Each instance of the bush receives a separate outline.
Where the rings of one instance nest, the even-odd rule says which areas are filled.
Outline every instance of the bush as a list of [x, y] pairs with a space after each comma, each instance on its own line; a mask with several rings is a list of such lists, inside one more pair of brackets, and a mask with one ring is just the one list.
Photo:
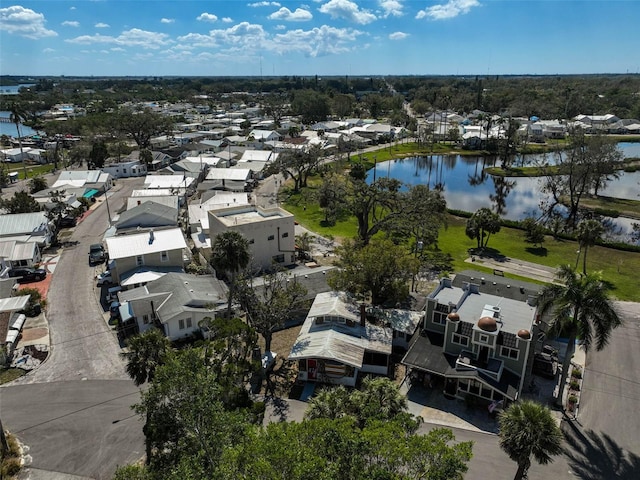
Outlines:
[[571, 390], [578, 391], [580, 390], [580, 384], [578, 380], [572, 380], [569, 385]]
[[46, 299], [43, 299], [41, 294], [39, 290], [35, 288], [24, 288], [17, 291], [16, 295], [20, 296], [23, 295], [30, 295], [29, 301], [23, 312], [27, 317], [33, 317], [39, 315], [42, 309], [46, 304]]
[[581, 369], [577, 368], [573, 368], [571, 372], [571, 377], [577, 379], [581, 379], [582, 377], [582, 373]]
[[578, 400], [577, 396], [573, 395], [570, 395], [567, 400], [568, 404], [573, 406], [574, 405], [578, 402]]

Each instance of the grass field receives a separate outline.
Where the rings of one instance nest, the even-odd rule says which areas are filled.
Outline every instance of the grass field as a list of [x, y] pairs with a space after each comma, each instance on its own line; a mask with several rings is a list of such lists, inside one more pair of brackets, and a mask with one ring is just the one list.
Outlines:
[[[524, 232], [517, 229], [502, 227], [501, 231], [491, 237], [488, 247], [505, 256], [553, 267], [568, 264], [575, 266], [577, 258], [578, 244], [574, 241], [555, 239], [548, 235], [540, 249], [524, 242]], [[637, 287], [640, 268], [640, 253], [629, 252], [598, 246], [589, 248], [587, 263], [587, 271], [601, 271], [604, 279], [613, 285], [612, 295], [619, 300], [640, 301], [640, 291]], [[283, 207], [295, 215], [296, 220], [302, 225], [310, 230], [338, 241], [344, 238], [353, 238], [357, 231], [355, 219], [349, 216], [339, 219], [335, 226], [324, 225], [324, 215], [314, 198], [314, 192], [319, 180], [315, 180], [299, 194], [291, 195], [286, 186], [281, 195]], [[447, 227], [440, 232], [439, 246], [442, 251], [450, 254], [453, 258], [454, 269], [458, 271], [470, 268], [470, 264], [464, 262], [468, 256], [468, 250], [476, 246], [475, 242], [468, 238], [465, 233], [466, 219], [450, 216]], [[491, 273], [491, 269], [474, 264], [473, 268]], [[506, 274], [509, 278], [519, 278], [512, 275]]]
[[7, 368], [9, 369], [2, 368], [0, 371], [0, 385], [6, 383], [10, 382], [26, 374], [24, 370], [16, 368]]

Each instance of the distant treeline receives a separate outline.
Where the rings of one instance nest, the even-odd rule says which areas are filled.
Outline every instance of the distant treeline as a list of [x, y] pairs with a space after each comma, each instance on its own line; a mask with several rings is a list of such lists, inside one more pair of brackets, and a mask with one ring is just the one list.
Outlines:
[[451, 110], [462, 114], [477, 110], [504, 115], [524, 117], [536, 116], [542, 119], [560, 119], [571, 118], [578, 114], [602, 115], [610, 113], [622, 118], [640, 118], [640, 75], [624, 74], [521, 76], [379, 76], [364, 77], [342, 76], [219, 77], [24, 77], [0, 76], [0, 84], [36, 83], [29, 92], [23, 91], [20, 96], [23, 101], [38, 103], [44, 109], [56, 103], [67, 102], [82, 106], [99, 101], [108, 107], [127, 101], [187, 101], [191, 103], [212, 105], [237, 101], [257, 103], [256, 95], [280, 96], [284, 102], [293, 101], [298, 91], [315, 92], [332, 103], [335, 97], [340, 97], [342, 107], [345, 103], [353, 105], [352, 111], [330, 112], [334, 114], [365, 116], [372, 112], [358, 104], [375, 105], [375, 114], [388, 115], [402, 104], [397, 97], [410, 101], [414, 110], [420, 114], [438, 110]]

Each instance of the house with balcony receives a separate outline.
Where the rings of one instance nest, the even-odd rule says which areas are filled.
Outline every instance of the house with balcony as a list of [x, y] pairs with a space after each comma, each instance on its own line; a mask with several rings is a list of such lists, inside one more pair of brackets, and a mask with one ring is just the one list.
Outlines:
[[416, 373], [440, 380], [445, 396], [461, 398], [471, 395], [487, 402], [506, 400], [514, 401], [519, 398], [534, 354], [539, 331], [536, 303], [539, 286], [501, 277], [472, 271], [463, 271], [452, 280], [445, 277], [427, 299], [423, 324], [412, 340], [402, 363]]
[[113, 282], [122, 286], [133, 287], [155, 279], [161, 274], [171, 271], [182, 271], [189, 260], [189, 251], [184, 237], [180, 228], [171, 228], [162, 230], [120, 235], [105, 239]]
[[392, 329], [367, 322], [365, 307], [343, 292], [329, 291], [316, 296], [288, 358], [298, 362], [298, 381], [338, 384], [354, 387], [360, 373], [367, 374], [388, 375], [392, 350]]
[[236, 231], [243, 235], [248, 241], [252, 258], [252, 266], [257, 270], [271, 270], [275, 265], [283, 267], [295, 263], [295, 234], [294, 215], [278, 207], [265, 209], [253, 205], [237, 206], [208, 211], [208, 215], [210, 246], [214, 243], [217, 235], [227, 231]]

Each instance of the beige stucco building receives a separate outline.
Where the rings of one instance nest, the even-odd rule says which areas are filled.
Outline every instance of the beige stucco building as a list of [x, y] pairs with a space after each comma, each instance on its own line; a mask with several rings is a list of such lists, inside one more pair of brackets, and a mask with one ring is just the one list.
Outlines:
[[209, 233], [212, 246], [216, 236], [226, 231], [236, 231], [240, 233], [249, 241], [252, 257], [252, 265], [259, 270], [270, 270], [274, 264], [283, 266], [293, 264], [295, 260], [295, 244], [294, 215], [278, 207], [266, 209], [251, 205], [209, 211]]

